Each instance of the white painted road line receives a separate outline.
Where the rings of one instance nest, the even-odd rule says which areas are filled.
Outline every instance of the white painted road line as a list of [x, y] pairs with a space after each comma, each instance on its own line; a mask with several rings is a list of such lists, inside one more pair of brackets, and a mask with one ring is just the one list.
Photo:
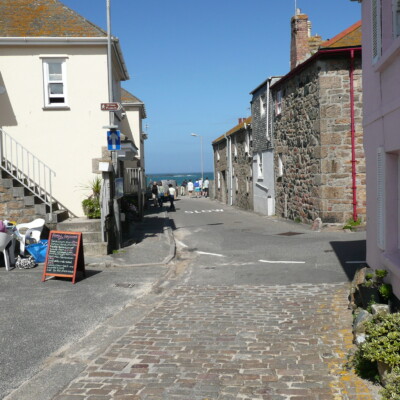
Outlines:
[[225, 257], [224, 255], [213, 253], [204, 252], [200, 251], [196, 251], [196, 253], [200, 254], [209, 255], [220, 257]]
[[303, 264], [306, 262], [304, 261], [277, 261], [263, 260], [259, 260], [259, 262], [275, 264], [275, 263], [288, 264]]
[[188, 246], [184, 244], [184, 243], [176, 239], [175, 238], [175, 242], [182, 247], [188, 247]]

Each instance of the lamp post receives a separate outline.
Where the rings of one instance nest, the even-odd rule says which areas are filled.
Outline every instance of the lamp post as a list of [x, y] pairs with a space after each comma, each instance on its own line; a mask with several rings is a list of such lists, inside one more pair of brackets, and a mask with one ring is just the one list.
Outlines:
[[[191, 132], [191, 136], [198, 137], [200, 138], [200, 142], [201, 158], [201, 170], [202, 182], [202, 186], [204, 183], [204, 177], [203, 160], [203, 136], [198, 134], [192, 133]], [[202, 188], [201, 189], [202, 191]]]

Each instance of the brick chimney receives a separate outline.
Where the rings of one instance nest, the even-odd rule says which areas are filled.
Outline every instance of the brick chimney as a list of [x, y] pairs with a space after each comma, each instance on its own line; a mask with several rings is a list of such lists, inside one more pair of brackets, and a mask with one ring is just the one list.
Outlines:
[[291, 20], [291, 43], [290, 64], [290, 68], [292, 69], [305, 60], [310, 54], [309, 40], [310, 34], [310, 26], [307, 15], [301, 13], [300, 9], [296, 9], [296, 14]]

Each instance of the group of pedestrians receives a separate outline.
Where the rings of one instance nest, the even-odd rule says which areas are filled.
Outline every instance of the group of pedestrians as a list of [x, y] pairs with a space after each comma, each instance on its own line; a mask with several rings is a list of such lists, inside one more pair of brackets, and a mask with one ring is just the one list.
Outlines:
[[190, 198], [191, 197], [197, 197], [195, 198], [202, 197], [208, 197], [209, 195], [209, 181], [207, 177], [205, 180], [199, 179], [194, 182], [193, 183], [190, 179], [188, 183], [187, 181], [187, 190]]
[[176, 194], [176, 190], [171, 183], [170, 185], [169, 183], [167, 190], [165, 190], [165, 188], [162, 184], [161, 182], [153, 182], [152, 188], [151, 189], [153, 204], [154, 207], [162, 207], [165, 198], [170, 201], [170, 206], [169, 210], [171, 211], [175, 211], [174, 201], [175, 199]]

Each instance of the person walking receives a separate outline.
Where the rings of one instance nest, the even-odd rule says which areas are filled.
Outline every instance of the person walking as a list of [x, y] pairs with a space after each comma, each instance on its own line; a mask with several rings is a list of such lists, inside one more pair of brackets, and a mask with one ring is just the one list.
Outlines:
[[194, 184], [193, 184], [192, 180], [189, 180], [188, 184], [187, 182], [187, 187], [189, 195], [189, 197], [193, 197]]
[[165, 190], [163, 184], [162, 186], [162, 182], [158, 182], [158, 201], [159, 207], [162, 207], [163, 205], [164, 198], [165, 194]]
[[152, 188], [151, 189], [153, 204], [154, 207], [157, 207], [158, 203], [158, 187], [156, 182], [153, 182]]
[[169, 196], [170, 206], [169, 211], [175, 211], [174, 200], [176, 192], [176, 190], [173, 186], [172, 184], [167, 185], [169, 186], [168, 190]]
[[204, 179], [203, 188], [203, 196], [207, 198], [209, 195], [209, 181], [207, 176], [205, 180]]

